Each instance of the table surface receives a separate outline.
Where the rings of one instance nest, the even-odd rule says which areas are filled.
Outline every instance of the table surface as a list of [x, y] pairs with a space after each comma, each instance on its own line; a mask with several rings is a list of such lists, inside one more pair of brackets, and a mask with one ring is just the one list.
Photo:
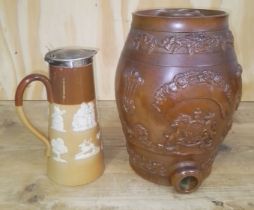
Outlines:
[[[125, 142], [114, 101], [98, 101], [99, 120], [102, 131], [102, 137], [104, 142], [106, 167], [104, 175], [91, 184], [77, 187], [64, 187], [51, 182], [46, 175], [46, 159], [44, 155], [44, 145], [23, 126], [16, 115], [13, 101], [0, 101], [0, 206], [0, 210], [40, 210], [65, 210], [69, 209], [82, 210], [98, 209], [103, 210], [164, 210], [188, 210], [192, 209], [199, 210], [211, 209], [216, 210], [224, 209], [233, 210], [254, 210], [254, 103], [248, 102], [242, 102], [234, 117], [234, 124], [220, 149], [215, 161], [211, 175], [206, 179], [198, 191], [187, 195], [177, 194], [172, 187], [162, 186], [149, 182], [136, 175], [129, 165]], [[41, 101], [24, 102], [25, 109], [32, 122], [45, 133], [47, 132], [47, 102]]]

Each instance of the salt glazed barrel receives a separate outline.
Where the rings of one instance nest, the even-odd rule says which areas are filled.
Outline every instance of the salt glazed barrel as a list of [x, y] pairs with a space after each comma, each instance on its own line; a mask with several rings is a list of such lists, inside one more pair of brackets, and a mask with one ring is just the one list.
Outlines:
[[117, 105], [122, 126], [127, 142], [130, 164], [135, 171], [144, 178], [156, 183], [166, 185], [173, 185], [176, 191], [182, 193], [189, 193], [195, 191], [209, 174], [220, 145], [230, 129], [232, 124], [232, 117], [239, 104], [241, 96], [241, 67], [238, 63], [234, 48], [233, 37], [228, 25], [228, 15], [225, 11], [196, 9], [155, 9], [151, 10], [138, 11], [134, 13], [131, 28], [124, 47], [118, 64], [115, 82]]

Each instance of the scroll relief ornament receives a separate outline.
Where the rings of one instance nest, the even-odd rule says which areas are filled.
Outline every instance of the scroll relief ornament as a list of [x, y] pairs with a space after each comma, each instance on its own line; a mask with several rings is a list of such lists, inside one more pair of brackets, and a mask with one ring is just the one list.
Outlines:
[[149, 144], [151, 141], [149, 139], [149, 134], [147, 128], [146, 128], [141, 124], [140, 123], [129, 126], [128, 126], [126, 122], [124, 122], [123, 125], [124, 131], [128, 138], [128, 140], [132, 141], [133, 143], [137, 143], [137, 142], [145, 145]]
[[224, 93], [230, 104], [233, 100], [232, 91], [231, 87], [226, 82], [221, 74], [216, 72], [212, 70], [208, 70], [204, 69], [206, 70], [190, 70], [186, 72], [177, 74], [174, 77], [172, 81], [164, 84], [157, 90], [154, 96], [154, 101], [153, 105], [158, 112], [162, 112], [162, 108], [161, 110], [162, 105], [168, 101], [172, 95], [178, 91], [188, 88], [188, 87], [197, 85], [201, 84], [210, 85], [221, 89]]
[[143, 85], [144, 81], [145, 80], [141, 77], [140, 73], [133, 68], [129, 71], [127, 71], [127, 72], [124, 76], [124, 87], [122, 100], [122, 104], [125, 112], [131, 112], [136, 109], [134, 98], [137, 88]]
[[161, 140], [154, 142], [149, 137], [149, 130], [139, 123], [138, 124], [130, 125], [123, 123], [124, 131], [128, 138], [128, 141], [134, 145], [142, 147], [152, 152], [163, 154], [185, 154], [186, 149], [195, 151], [197, 149], [203, 152], [214, 148], [214, 142], [216, 135], [216, 126], [215, 113], [207, 112], [197, 108], [192, 113], [188, 114], [182, 113], [177, 116], [175, 120], [173, 120], [165, 130], [162, 135]]
[[[130, 163], [136, 167], [137, 167], [152, 174], [162, 176], [168, 176], [170, 173], [170, 168], [171, 164], [167, 164], [166, 162], [152, 160], [146, 157], [141, 154], [136, 152], [135, 150], [130, 147], [127, 147], [128, 151], [130, 160]], [[216, 156], [217, 152], [217, 150], [214, 150], [208, 159], [207, 159], [203, 162], [200, 163], [200, 167], [205, 170], [209, 169], [212, 165]]]
[[130, 48], [138, 51], [143, 51], [148, 53], [157, 52], [163, 52], [171, 54], [189, 54], [210, 53], [219, 51], [223, 50], [224, 51], [229, 47], [233, 47], [233, 37], [231, 31], [227, 30], [222, 31], [204, 32], [180, 33], [169, 33], [161, 32], [157, 33], [145, 32], [135, 29], [130, 32], [130, 36], [127, 42], [131, 44], [127, 44]]
[[168, 168], [169, 168], [165, 163], [153, 160], [151, 160], [136, 152], [135, 151], [135, 150], [130, 147], [127, 147], [128, 151], [130, 160], [130, 163], [136, 167], [140, 168], [145, 171], [147, 171], [152, 174], [156, 174], [162, 176], [168, 176]]

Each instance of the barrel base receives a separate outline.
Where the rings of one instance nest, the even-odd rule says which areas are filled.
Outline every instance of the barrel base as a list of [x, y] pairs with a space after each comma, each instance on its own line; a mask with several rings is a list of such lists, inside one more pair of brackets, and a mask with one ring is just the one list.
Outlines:
[[206, 178], [210, 175], [211, 171], [211, 167], [205, 171], [200, 171], [196, 169], [190, 168], [183, 168], [182, 170], [178, 170], [171, 174], [172, 175], [164, 176], [159, 176], [158, 174], [154, 174], [148, 173], [148, 172], [137, 167], [130, 162], [129, 163], [131, 167], [135, 172], [136, 173], [143, 178], [156, 184], [168, 186], [173, 186], [176, 191], [180, 193], [190, 193], [196, 191], [204, 180]]

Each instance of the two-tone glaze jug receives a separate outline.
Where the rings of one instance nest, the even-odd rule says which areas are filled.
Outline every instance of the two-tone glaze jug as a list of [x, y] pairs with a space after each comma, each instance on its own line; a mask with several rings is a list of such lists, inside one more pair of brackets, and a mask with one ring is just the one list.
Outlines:
[[[15, 103], [18, 114], [21, 120], [29, 130], [39, 138], [46, 145], [47, 163], [47, 167], [48, 177], [57, 183], [65, 185], [73, 186], [85, 184], [94, 180], [102, 174], [104, 170], [104, 164], [102, 148], [102, 143], [100, 139], [100, 131], [97, 118], [92, 59], [97, 51], [78, 48], [62, 48], [51, 51], [46, 54], [45, 59], [49, 64], [49, 78], [43, 75], [37, 74], [32, 74], [25, 77], [20, 83], [17, 88], [15, 99]], [[48, 137], [45, 136], [32, 125], [27, 118], [23, 110], [23, 94], [27, 86], [34, 81], [40, 81], [45, 85], [47, 92], [47, 96], [49, 103], [49, 122]]]

